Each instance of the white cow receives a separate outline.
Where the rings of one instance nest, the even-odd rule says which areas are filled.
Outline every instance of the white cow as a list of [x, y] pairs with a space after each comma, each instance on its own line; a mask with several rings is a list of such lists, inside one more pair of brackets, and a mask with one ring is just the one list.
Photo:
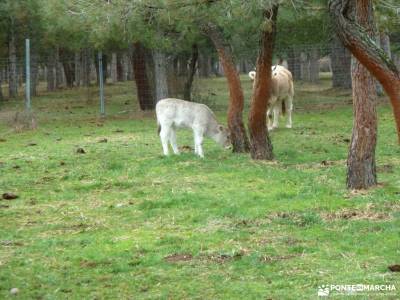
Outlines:
[[[293, 79], [292, 75], [290, 71], [284, 67], [280, 65], [276, 65], [272, 67], [272, 84], [271, 97], [268, 103], [269, 107], [267, 112], [268, 120], [268, 129], [271, 130], [279, 127], [279, 116], [282, 111], [283, 114], [287, 113], [287, 120], [286, 127], [291, 129], [292, 125], [292, 116], [293, 104], [294, 90]], [[249, 77], [254, 81], [253, 86], [254, 87], [256, 72], [254, 71], [249, 72]], [[273, 115], [273, 121], [271, 125], [271, 123], [272, 113]]]
[[191, 102], [179, 99], [167, 98], [159, 101], [156, 106], [156, 111], [159, 133], [163, 149], [164, 155], [169, 155], [168, 143], [169, 141], [175, 154], [179, 154], [176, 138], [176, 129], [181, 127], [192, 128], [194, 135], [195, 153], [201, 157], [204, 157], [202, 146], [204, 136], [208, 136], [223, 147], [230, 147], [230, 142], [229, 131], [221, 125], [219, 125], [214, 114], [209, 107], [203, 104]]

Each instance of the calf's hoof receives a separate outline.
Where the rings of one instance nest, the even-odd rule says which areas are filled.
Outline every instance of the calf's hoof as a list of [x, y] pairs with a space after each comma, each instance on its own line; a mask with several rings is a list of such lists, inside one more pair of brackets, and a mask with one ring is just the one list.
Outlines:
[[288, 125], [290, 124], [286, 125], [286, 128], [291, 129], [292, 127], [292, 125]]

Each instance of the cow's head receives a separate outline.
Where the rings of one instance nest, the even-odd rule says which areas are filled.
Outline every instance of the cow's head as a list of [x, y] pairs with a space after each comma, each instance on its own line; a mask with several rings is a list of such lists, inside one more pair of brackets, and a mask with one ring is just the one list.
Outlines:
[[231, 144], [230, 133], [229, 129], [221, 125], [218, 125], [217, 132], [214, 138], [216, 142], [220, 145], [225, 148], [229, 148]]

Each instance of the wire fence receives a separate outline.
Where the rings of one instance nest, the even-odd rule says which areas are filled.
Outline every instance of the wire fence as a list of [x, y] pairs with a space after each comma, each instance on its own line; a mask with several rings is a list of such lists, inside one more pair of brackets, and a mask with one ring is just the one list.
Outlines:
[[[224, 78], [224, 72], [215, 55], [200, 55], [195, 59], [189, 55], [179, 56], [172, 54], [165, 54], [158, 62], [151, 55], [143, 56], [141, 61], [132, 52], [102, 53], [87, 49], [74, 53], [65, 54], [60, 51], [47, 55], [36, 55], [33, 51], [27, 56], [11, 54], [8, 58], [0, 58], [0, 103], [14, 98], [26, 99], [28, 93], [33, 97], [32, 104], [34, 109], [41, 109], [35, 102], [38, 96], [52, 97], [57, 91], [76, 92], [70, 97], [75, 97], [75, 107], [83, 99], [93, 107], [92, 113], [99, 115], [118, 115], [152, 108], [160, 94], [168, 97], [189, 98], [193, 101], [204, 103], [216, 110], [226, 110], [228, 102], [228, 92]], [[277, 52], [274, 62], [285, 66], [292, 72], [296, 87], [301, 91], [307, 89], [314, 92], [311, 101], [317, 102], [319, 95], [332, 88], [351, 89], [351, 56], [347, 50], [340, 46], [323, 47], [319, 46], [305, 45]], [[240, 59], [237, 65], [237, 70], [242, 76], [246, 99], [250, 98], [251, 82], [247, 75], [249, 71], [254, 70], [255, 59]], [[30, 67], [29, 74], [26, 73], [26, 56], [30, 59]], [[400, 56], [393, 54], [394, 61], [400, 68]], [[29, 93], [25, 90], [28, 77], [30, 84]], [[209, 78], [215, 78], [210, 86]]]

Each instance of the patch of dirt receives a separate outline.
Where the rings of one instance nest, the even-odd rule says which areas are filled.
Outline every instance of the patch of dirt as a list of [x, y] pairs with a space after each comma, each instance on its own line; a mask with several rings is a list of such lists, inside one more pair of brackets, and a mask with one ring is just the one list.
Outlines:
[[84, 268], [96, 268], [97, 266], [104, 265], [109, 265], [112, 263], [110, 262], [105, 261], [101, 262], [98, 262], [86, 260], [82, 260], [80, 263], [80, 266]]
[[18, 241], [6, 240], [2, 240], [4, 241], [0, 241], [0, 245], [3, 246], [23, 246], [24, 244], [22, 242]]
[[81, 154], [85, 154], [86, 153], [84, 149], [82, 148], [77, 148], [76, 151], [76, 153]]
[[107, 138], [102, 138], [104, 139], [101, 139], [97, 142], [100, 143], [107, 143], [108, 142]]
[[240, 259], [245, 255], [245, 251], [241, 251], [241, 252], [234, 253], [233, 255], [223, 254], [203, 254], [198, 257], [200, 260], [205, 261], [210, 261], [214, 263], [223, 264], [223, 263], [235, 260], [239, 260]]
[[340, 220], [387, 220], [391, 219], [391, 215], [389, 213], [385, 212], [380, 212], [374, 211], [367, 207], [367, 208], [363, 210], [362, 209], [356, 210], [358, 209], [344, 209], [336, 212], [322, 213], [321, 214], [321, 218], [327, 221]]
[[388, 266], [388, 269], [393, 272], [400, 272], [400, 265], [398, 264], [394, 265]]
[[267, 256], [262, 256], [260, 259], [260, 261], [266, 263], [270, 263], [278, 261], [286, 260], [301, 256], [301, 254], [291, 254], [289, 255], [271, 256], [265, 255]]
[[10, 193], [6, 192], [8, 193], [3, 193], [2, 195], [2, 199], [7, 200], [13, 200], [19, 198], [19, 196], [13, 193]]
[[181, 152], [192, 152], [193, 150], [194, 149], [190, 146], [186, 145], [182, 146], [180, 146], [179, 149]]
[[181, 253], [181, 254], [176, 253], [174, 254], [169, 255], [165, 257], [164, 256], [164, 260], [171, 263], [178, 262], [187, 261], [191, 261], [193, 258], [194, 257], [190, 254]]
[[390, 164], [386, 164], [384, 165], [378, 166], [377, 168], [377, 172], [380, 173], [393, 173], [394, 171], [394, 166]]
[[3, 138], [0, 138], [0, 142], [6, 142], [7, 140]]

